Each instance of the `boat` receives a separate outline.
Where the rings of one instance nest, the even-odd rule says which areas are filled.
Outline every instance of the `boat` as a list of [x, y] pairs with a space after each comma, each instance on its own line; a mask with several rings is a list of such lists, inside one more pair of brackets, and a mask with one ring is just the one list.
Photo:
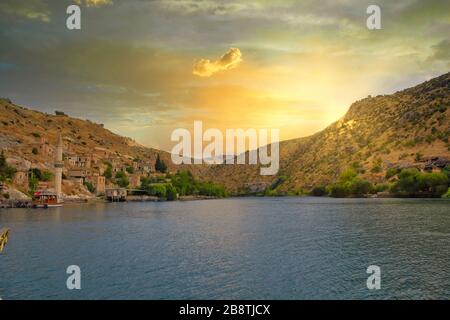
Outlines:
[[38, 191], [34, 193], [32, 203], [33, 208], [45, 208], [60, 207], [64, 206], [61, 200], [55, 192], [47, 191]]

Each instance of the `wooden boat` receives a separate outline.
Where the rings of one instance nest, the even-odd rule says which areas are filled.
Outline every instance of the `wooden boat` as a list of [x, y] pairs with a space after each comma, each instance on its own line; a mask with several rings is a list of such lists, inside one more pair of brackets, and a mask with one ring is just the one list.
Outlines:
[[62, 202], [58, 197], [58, 196], [55, 192], [45, 191], [38, 191], [34, 193], [34, 194], [32, 202], [33, 208], [45, 208], [58, 207], [62, 207]]

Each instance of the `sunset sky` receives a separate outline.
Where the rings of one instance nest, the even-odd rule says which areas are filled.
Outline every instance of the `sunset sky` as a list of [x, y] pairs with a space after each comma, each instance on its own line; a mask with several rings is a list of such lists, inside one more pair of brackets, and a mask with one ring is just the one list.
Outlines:
[[[114, 132], [130, 137], [147, 146], [170, 150], [174, 143], [170, 142], [170, 134], [174, 128], [191, 128], [194, 120], [203, 120], [204, 127], [231, 128], [279, 128], [282, 140], [308, 135], [322, 129], [343, 115], [353, 101], [371, 95], [392, 93], [450, 71], [450, 1], [446, 0], [382, 0], [373, 1], [357, 0], [243, 0], [239, 1], [203, 0], [71, 0], [0, 0], [0, 97], [8, 97], [18, 104], [51, 113], [57, 109], [76, 117], [87, 118], [105, 125]], [[79, 3], [82, 11], [82, 30], [69, 31], [66, 27], [67, 5]], [[375, 2], [382, 9], [382, 30], [368, 30], [366, 26], [366, 8]]]

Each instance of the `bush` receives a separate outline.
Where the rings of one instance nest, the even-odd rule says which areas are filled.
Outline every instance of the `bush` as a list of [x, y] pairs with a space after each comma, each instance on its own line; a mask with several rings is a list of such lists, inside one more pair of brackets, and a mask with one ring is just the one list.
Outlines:
[[443, 198], [447, 198], [450, 199], [450, 189], [449, 187], [446, 193], [442, 195]]
[[326, 195], [327, 193], [326, 187], [324, 186], [317, 186], [319, 187], [315, 187], [311, 190], [310, 195], [317, 197], [321, 197]]
[[356, 178], [351, 181], [349, 188], [350, 192], [350, 194], [355, 195], [362, 195], [371, 193], [373, 189], [372, 184], [368, 181], [364, 179]]
[[39, 180], [41, 181], [45, 181], [47, 182], [52, 180], [53, 178], [53, 174], [49, 171], [43, 171], [42, 170], [41, 175]]
[[39, 180], [32, 174], [31, 173], [31, 177], [29, 179], [29, 190], [30, 194], [34, 194], [35, 190], [36, 191]]
[[398, 174], [398, 169], [394, 168], [389, 168], [391, 169], [388, 169], [386, 173], [385, 178], [389, 180], [391, 178]]
[[172, 185], [171, 184], [167, 184], [166, 187], [166, 197], [168, 201], [172, 201], [177, 200], [177, 196], [178, 197], [176, 188]]
[[38, 153], [38, 149], [35, 147], [33, 147], [32, 150], [32, 154], [37, 155]]
[[171, 178], [171, 182], [173, 186], [177, 189], [178, 194], [182, 196], [187, 195], [191, 195], [197, 192], [196, 188], [195, 187], [195, 181], [190, 171], [184, 170], [179, 172], [178, 172], [174, 175]]
[[222, 186], [215, 184], [211, 182], [203, 182], [197, 184], [198, 194], [201, 195], [208, 196], [221, 197], [225, 197], [226, 195], [225, 188]]
[[331, 197], [341, 198], [349, 196], [350, 193], [348, 187], [342, 184], [336, 183], [329, 186], [328, 187], [328, 192]]
[[133, 174], [134, 172], [134, 168], [132, 166], [128, 166], [126, 169], [126, 170], [129, 174]]
[[92, 183], [88, 181], [87, 180], [84, 184], [86, 188], [87, 188], [90, 193], [94, 193], [96, 190]]
[[37, 138], [40, 138], [41, 136], [39, 133], [35, 132], [33, 132], [32, 135]]
[[12, 179], [17, 170], [13, 167], [7, 164], [6, 159], [3, 150], [0, 155], [0, 181], [4, 181]]
[[167, 194], [166, 184], [149, 184], [148, 186], [147, 184], [145, 191], [146, 191], [148, 195], [160, 197], [158, 198], [165, 198]]
[[327, 187], [327, 191], [330, 196], [339, 198], [343, 197], [347, 197], [353, 195], [359, 196], [373, 192], [374, 188], [370, 182], [364, 179], [359, 178], [355, 170], [351, 168], [342, 172], [336, 183], [332, 184]]
[[389, 190], [390, 186], [389, 184], [385, 183], [381, 183], [374, 186], [374, 191], [377, 192], [384, 192]]
[[107, 169], [104, 171], [103, 176], [107, 179], [111, 179], [112, 177], [112, 165], [108, 163], [107, 164]]
[[439, 196], [446, 192], [449, 182], [449, 178], [445, 172], [433, 173], [422, 173], [418, 170], [414, 168], [410, 169], [404, 169], [398, 174], [399, 180], [391, 187], [391, 192], [396, 193], [405, 193], [412, 196], [417, 195], [422, 193], [426, 193], [435, 196]]

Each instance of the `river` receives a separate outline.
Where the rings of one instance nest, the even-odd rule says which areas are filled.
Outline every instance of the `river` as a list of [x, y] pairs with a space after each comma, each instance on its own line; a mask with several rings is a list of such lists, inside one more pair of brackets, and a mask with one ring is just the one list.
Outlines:
[[[0, 211], [0, 227], [11, 228], [10, 240], [0, 258], [0, 297], [5, 300], [18, 299], [426, 299], [449, 298], [450, 292], [450, 201], [435, 199], [342, 199], [298, 197], [276, 198], [258, 198], [254, 197], [182, 202], [104, 203], [73, 205], [51, 209], [9, 209]], [[71, 265], [78, 265], [81, 271], [81, 290], [68, 290], [66, 268]], [[379, 266], [381, 271], [381, 290], [368, 290], [366, 268], [371, 265]]]

